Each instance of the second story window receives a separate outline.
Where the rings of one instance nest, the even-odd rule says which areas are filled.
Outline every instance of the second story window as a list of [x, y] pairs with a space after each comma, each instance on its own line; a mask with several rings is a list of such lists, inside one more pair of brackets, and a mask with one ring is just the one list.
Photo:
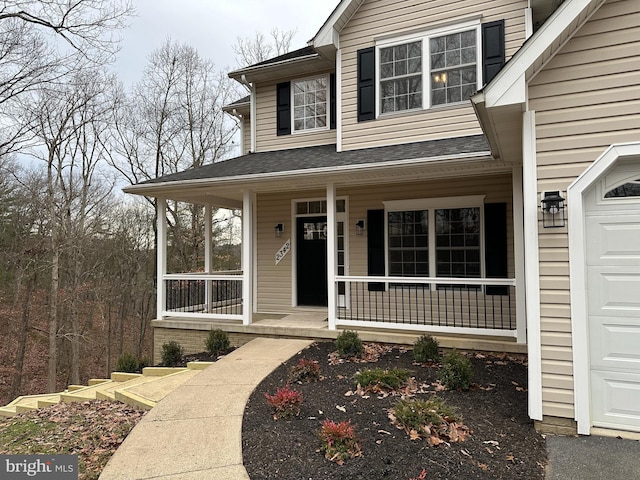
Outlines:
[[328, 76], [324, 76], [315, 78], [292, 81], [293, 117], [293, 129], [295, 132], [322, 129], [328, 128]]
[[418, 41], [380, 49], [380, 109], [381, 113], [391, 112], [411, 109], [422, 108], [422, 41]]
[[466, 101], [477, 89], [477, 73], [476, 30], [470, 30], [462, 32], [431, 38], [429, 42], [430, 46], [431, 92], [431, 105], [438, 105]]

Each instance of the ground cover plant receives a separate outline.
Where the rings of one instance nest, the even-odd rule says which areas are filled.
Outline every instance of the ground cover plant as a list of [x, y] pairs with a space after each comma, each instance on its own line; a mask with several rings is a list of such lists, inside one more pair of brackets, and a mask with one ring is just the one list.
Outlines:
[[[468, 390], [447, 389], [439, 379], [441, 364], [415, 362], [411, 348], [364, 343], [361, 357], [345, 359], [338, 354], [334, 341], [312, 345], [274, 371], [257, 387], [248, 402], [243, 419], [243, 460], [251, 480], [270, 479], [292, 480], [305, 479], [422, 479], [543, 479], [546, 460], [544, 441], [527, 417], [526, 366], [524, 358], [516, 356], [480, 354], [463, 354], [472, 366], [472, 383]], [[321, 380], [294, 385], [304, 397], [298, 416], [273, 421], [271, 406], [265, 401], [264, 392], [273, 392], [290, 382], [290, 370], [302, 359], [318, 362]], [[327, 450], [318, 433], [324, 425], [339, 426], [352, 428], [358, 443], [353, 449], [357, 454], [343, 458], [340, 464], [326, 457]], [[408, 370], [412, 376], [395, 391], [367, 391], [354, 387], [355, 374], [367, 370]], [[406, 428], [397, 421], [398, 405], [405, 408], [400, 414], [409, 423], [415, 411], [415, 428]]]

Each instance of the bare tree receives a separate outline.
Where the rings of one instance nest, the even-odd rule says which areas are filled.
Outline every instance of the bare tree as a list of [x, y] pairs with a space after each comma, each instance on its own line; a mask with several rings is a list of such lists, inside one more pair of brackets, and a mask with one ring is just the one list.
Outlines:
[[[193, 47], [167, 40], [160, 48], [152, 53], [142, 79], [130, 95], [120, 94], [114, 122], [115, 134], [112, 163], [132, 184], [142, 181], [215, 162], [225, 158], [231, 150], [233, 137], [237, 129], [237, 124], [223, 114], [222, 107], [236, 98], [238, 94], [235, 85], [226, 75], [216, 70], [212, 61], [202, 58]], [[171, 202], [169, 209], [171, 234], [175, 241], [176, 264], [185, 271], [195, 268], [197, 252], [203, 245], [202, 227], [204, 223], [202, 207], [196, 206], [185, 206]]]
[[277, 28], [273, 28], [267, 37], [261, 32], [256, 32], [255, 37], [237, 37], [236, 42], [232, 47], [235, 54], [238, 66], [243, 67], [262, 62], [269, 59], [289, 52], [293, 38], [298, 30], [292, 30], [282, 31]]
[[[109, 182], [97, 177], [100, 162], [105, 160], [104, 139], [108, 116], [112, 102], [105, 97], [101, 86], [108, 81], [105, 72], [97, 70], [81, 72], [70, 78], [64, 88], [58, 87], [54, 95], [47, 89], [42, 89], [37, 101], [33, 103], [32, 116], [33, 133], [40, 141], [45, 153], [35, 150], [32, 154], [46, 162], [46, 184], [51, 263], [50, 307], [49, 316], [49, 366], [48, 389], [53, 392], [56, 388], [58, 340], [65, 337], [71, 344], [70, 379], [72, 383], [79, 383], [80, 335], [78, 320], [78, 299], [75, 294], [82, 283], [84, 269], [82, 249], [88, 244], [84, 240], [100, 230], [100, 217], [97, 213], [110, 192]], [[68, 312], [68, 323], [60, 320], [59, 292], [62, 284], [70, 290], [72, 300]]]
[[101, 65], [111, 61], [119, 47], [119, 39], [116, 35], [117, 30], [123, 28], [133, 9], [129, 0], [77, 0], [73, 1], [45, 0], [23, 0], [13, 1], [1, 0], [0, 8], [0, 118], [3, 122], [3, 131], [0, 137], [0, 155], [17, 149], [29, 129], [20, 115], [21, 107], [16, 102], [27, 93], [44, 85], [53, 86], [71, 72], [84, 68], [86, 64]]

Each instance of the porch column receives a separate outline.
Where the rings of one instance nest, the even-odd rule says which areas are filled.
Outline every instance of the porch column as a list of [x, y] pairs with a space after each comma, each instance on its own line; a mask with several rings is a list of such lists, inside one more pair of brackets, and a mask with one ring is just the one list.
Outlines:
[[252, 190], [245, 190], [243, 194], [242, 227], [242, 274], [243, 324], [248, 326], [251, 322], [251, 318], [253, 310], [253, 293], [252, 283], [253, 277], [252, 273], [253, 269], [253, 194]]
[[518, 343], [526, 343], [526, 295], [525, 262], [524, 239], [523, 190], [522, 167], [518, 166], [514, 166], [512, 172], [513, 210], [514, 247], [516, 289], [516, 330]]
[[[204, 208], [205, 224], [205, 240], [204, 263], [204, 271], [208, 274], [212, 273], [212, 207], [208, 203]], [[206, 312], [211, 312], [212, 298], [212, 282], [206, 279], [205, 284]]]
[[332, 183], [327, 185], [327, 270], [328, 292], [328, 327], [331, 331], [336, 329], [336, 301], [337, 297], [336, 292], [336, 284], [335, 279], [337, 270], [336, 239], [337, 235], [336, 220], [336, 192], [335, 185]]
[[166, 309], [166, 290], [164, 280], [164, 276], [167, 272], [167, 223], [166, 219], [167, 207], [167, 203], [165, 198], [156, 198], [157, 225], [156, 251], [157, 259], [157, 271], [156, 275], [157, 279], [157, 307], [156, 317], [161, 320]]

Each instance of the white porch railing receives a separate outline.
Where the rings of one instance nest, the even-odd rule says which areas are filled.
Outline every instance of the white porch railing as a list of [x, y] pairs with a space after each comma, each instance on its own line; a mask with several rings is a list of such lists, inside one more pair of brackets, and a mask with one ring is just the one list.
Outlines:
[[514, 279], [397, 277], [338, 276], [335, 279], [338, 298], [336, 312], [336, 325], [347, 327], [369, 327], [419, 331], [458, 333], [472, 333], [478, 335], [517, 336], [515, 291], [516, 283]]
[[163, 278], [164, 306], [161, 317], [178, 317], [243, 320], [242, 283], [242, 271], [226, 271], [211, 273], [193, 273], [165, 274]]

